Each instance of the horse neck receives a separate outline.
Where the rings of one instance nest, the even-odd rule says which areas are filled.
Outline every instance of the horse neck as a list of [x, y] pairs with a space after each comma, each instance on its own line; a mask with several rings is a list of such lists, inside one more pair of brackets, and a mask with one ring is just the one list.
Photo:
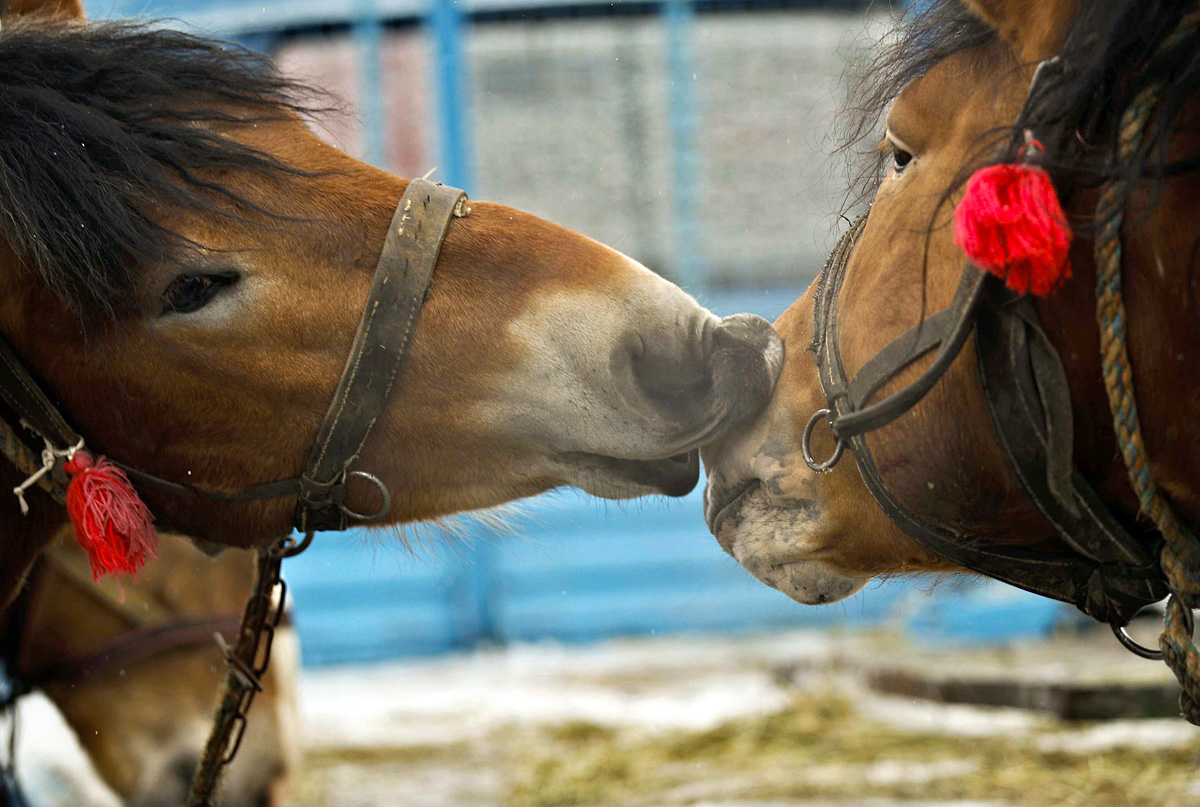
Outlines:
[[[1192, 265], [1200, 245], [1200, 231], [1179, 226], [1179, 222], [1200, 222], [1200, 200], [1181, 182], [1168, 183], [1149, 216], [1152, 189], [1139, 190], [1129, 206], [1123, 231], [1123, 292], [1126, 306], [1127, 344], [1134, 373], [1133, 388], [1147, 454], [1155, 480], [1187, 524], [1200, 525], [1200, 325]], [[1075, 411], [1075, 460], [1107, 502], [1131, 522], [1138, 518], [1139, 506], [1113, 429], [1113, 418], [1104, 384], [1095, 291], [1097, 274], [1091, 239], [1079, 238], [1072, 253], [1074, 278], [1055, 295], [1039, 302], [1039, 314], [1067, 369]], [[1094, 210], [1095, 194], [1081, 194], [1076, 204], [1080, 211]]]

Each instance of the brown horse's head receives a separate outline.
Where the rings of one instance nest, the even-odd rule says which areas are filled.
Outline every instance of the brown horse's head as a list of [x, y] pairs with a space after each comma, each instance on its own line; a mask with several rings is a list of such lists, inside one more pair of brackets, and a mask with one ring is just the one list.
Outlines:
[[[0, 329], [96, 452], [204, 491], [227, 492], [300, 474], [346, 361], [393, 212], [408, 183], [329, 147], [306, 128], [304, 90], [281, 78], [257, 57], [178, 32], [116, 24], [55, 24], [9, 20], [0, 40]], [[387, 522], [406, 522], [491, 506], [567, 484], [609, 498], [687, 493], [699, 473], [695, 449], [753, 416], [764, 405], [782, 362], [779, 341], [766, 323], [753, 317], [716, 318], [676, 287], [630, 259], [581, 235], [503, 205], [472, 201], [470, 215], [450, 225], [409, 353], [387, 408], [353, 467], [382, 477], [393, 495]], [[206, 504], [142, 490], [159, 523], [214, 542], [248, 547], [287, 532], [295, 498], [245, 504]], [[351, 487], [349, 507], [370, 513], [374, 492]], [[19, 521], [12, 498], [2, 496], [4, 512]]]
[[[102, 779], [132, 807], [183, 803], [211, 726], [215, 698], [225, 674], [225, 662], [209, 636], [188, 636], [189, 645], [163, 649], [151, 655], [86, 673], [63, 662], [88, 659], [106, 648], [115, 652], [137, 632], [172, 625], [181, 630], [188, 621], [227, 616], [235, 627], [254, 584], [256, 563], [249, 552], [230, 552], [215, 560], [203, 555], [181, 536], [164, 535], [158, 561], [141, 574], [136, 584], [121, 588], [114, 580], [97, 587], [92, 581], [87, 560], [66, 534], [47, 554], [30, 592], [21, 625], [6, 626], [21, 633], [20, 669], [36, 677], [41, 670], [62, 669], [43, 689], [71, 725]], [[285, 628], [276, 639], [269, 668], [239, 755], [230, 767], [221, 802], [232, 807], [274, 807], [282, 804], [288, 780], [298, 761], [295, 679], [298, 671], [298, 648], [293, 629]]]
[[[963, 270], [964, 255], [954, 244], [950, 220], [964, 178], [1010, 144], [1037, 62], [1062, 51], [1064, 66], [1078, 80], [1061, 90], [1038, 137], [1062, 136], [1048, 151], [1075, 155], [1071, 164], [1050, 164], [1076, 231], [1072, 278], [1055, 294], [1038, 302], [1038, 315], [1067, 369], [1074, 413], [1076, 463], [1110, 505], [1133, 525], [1138, 510], [1115, 444], [1100, 373], [1089, 221], [1114, 135], [1114, 118], [1129, 100], [1124, 78], [1144, 43], [1159, 40], [1179, 16], [1177, 4], [1083, 4], [1016, 0], [966, 3], [947, 0], [901, 23], [901, 30], [877, 61], [869, 93], [887, 112], [879, 149], [888, 164], [878, 179], [865, 228], [850, 257], [838, 305], [838, 344], [848, 378], [884, 347], [928, 315], [948, 307]], [[783, 375], [768, 408], [758, 420], [708, 449], [708, 522], [721, 545], [759, 578], [805, 604], [842, 600], [879, 574], [953, 569], [951, 565], [922, 548], [884, 514], [849, 456], [829, 474], [815, 474], [801, 457], [801, 434], [812, 413], [828, 405], [808, 346], [812, 343], [815, 285], [775, 323], [788, 348]], [[1156, 473], [1186, 519], [1199, 513], [1200, 331], [1194, 286], [1200, 199], [1193, 163], [1184, 162], [1171, 179], [1141, 182], [1130, 201], [1125, 237], [1125, 277], [1131, 345], [1141, 415]], [[1009, 471], [986, 414], [972, 340], [933, 390], [910, 412], [866, 437], [881, 475], [895, 497], [922, 518], [973, 541], [1048, 547], [1057, 539]], [[1156, 159], [1195, 160], [1195, 63], [1168, 91], [1170, 120], [1160, 121], [1150, 135], [1165, 151], [1148, 150], [1142, 176], [1155, 173]], [[910, 384], [930, 363], [926, 357], [886, 385], [879, 398]], [[828, 457], [834, 442], [824, 425], [813, 436], [814, 455]]]

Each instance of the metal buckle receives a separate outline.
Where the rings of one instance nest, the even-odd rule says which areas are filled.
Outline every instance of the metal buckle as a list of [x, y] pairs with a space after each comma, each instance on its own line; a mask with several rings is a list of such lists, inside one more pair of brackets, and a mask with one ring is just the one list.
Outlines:
[[831, 456], [823, 462], [817, 462], [812, 456], [810, 449], [810, 442], [813, 431], [818, 421], [822, 418], [826, 418], [832, 428], [833, 421], [831, 408], [822, 408], [813, 414], [807, 423], [803, 433], [801, 446], [804, 459], [807, 465], [814, 471], [822, 474], [830, 472], [843, 455], [845, 447], [845, 441], [834, 432], [836, 443], [834, 450]]
[[[1127, 650], [1135, 655], [1145, 659], [1158, 661], [1163, 659], [1163, 652], [1159, 649], [1148, 648], [1133, 639], [1126, 630], [1126, 626], [1112, 623], [1111, 627], [1114, 634], [1118, 640]], [[1194, 635], [1195, 631], [1194, 614], [1190, 608], [1183, 606], [1183, 611], [1189, 635]], [[1168, 600], [1167, 608], [1169, 609], [1171, 600]]]
[[382, 498], [381, 508], [377, 512], [370, 514], [361, 514], [349, 508], [342, 502], [338, 502], [337, 506], [342, 513], [351, 519], [362, 522], [373, 522], [384, 518], [390, 510], [391, 504], [390, 493], [383, 482], [376, 476], [367, 472], [359, 470], [354, 470], [347, 473], [345, 478], [346, 482], [355, 477], [366, 480], [376, 487]]

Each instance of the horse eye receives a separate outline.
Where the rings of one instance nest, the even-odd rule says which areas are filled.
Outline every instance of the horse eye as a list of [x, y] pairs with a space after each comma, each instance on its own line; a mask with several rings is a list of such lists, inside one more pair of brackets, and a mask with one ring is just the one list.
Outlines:
[[893, 169], [897, 174], [902, 173], [905, 169], [913, 160], [913, 155], [909, 152], [899, 148], [893, 148]]
[[209, 302], [222, 290], [236, 282], [240, 276], [235, 272], [223, 272], [214, 274], [178, 275], [169, 285], [163, 293], [161, 314], [176, 313], [189, 313], [197, 311]]

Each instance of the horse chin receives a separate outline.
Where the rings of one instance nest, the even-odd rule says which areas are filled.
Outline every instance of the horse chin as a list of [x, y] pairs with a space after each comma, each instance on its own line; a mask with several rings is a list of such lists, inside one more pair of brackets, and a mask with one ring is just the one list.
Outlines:
[[696, 450], [666, 458], [653, 460], [624, 459], [580, 452], [564, 454], [559, 457], [566, 467], [565, 474], [569, 484], [595, 496], [610, 499], [626, 499], [649, 495], [684, 496], [694, 488], [699, 478], [699, 456]]
[[836, 603], [853, 595], [863, 588], [871, 577], [844, 573], [826, 560], [814, 558], [821, 545], [814, 539], [820, 527], [819, 511], [814, 502], [802, 501], [781, 505], [768, 502], [760, 489], [750, 489], [725, 508], [713, 524], [719, 545], [759, 581], [806, 605], [818, 605]]

